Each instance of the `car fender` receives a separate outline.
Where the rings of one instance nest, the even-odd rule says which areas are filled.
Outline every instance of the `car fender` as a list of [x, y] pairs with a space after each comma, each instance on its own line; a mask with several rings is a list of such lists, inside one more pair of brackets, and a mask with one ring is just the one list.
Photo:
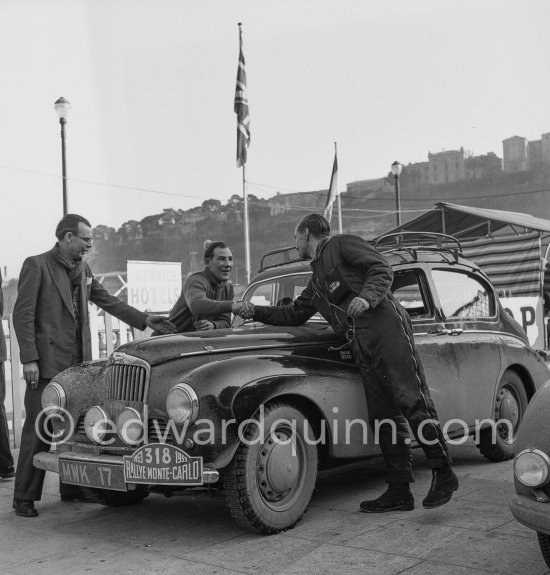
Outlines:
[[361, 457], [376, 451], [365, 446], [368, 434], [366, 402], [359, 371], [351, 359], [349, 364], [296, 355], [256, 355], [224, 359], [199, 367], [186, 375], [186, 382], [196, 389], [200, 399], [200, 418], [212, 421], [218, 429], [225, 419], [234, 418], [236, 424], [231, 428], [238, 433], [224, 435], [224, 450], [218, 450], [217, 457], [230, 446], [233, 453], [239, 442], [238, 428], [243, 429], [249, 419], [260, 410], [260, 406], [272, 401], [283, 399], [299, 404], [317, 421], [324, 420], [326, 426], [324, 439], [329, 445], [331, 455], [335, 457]]

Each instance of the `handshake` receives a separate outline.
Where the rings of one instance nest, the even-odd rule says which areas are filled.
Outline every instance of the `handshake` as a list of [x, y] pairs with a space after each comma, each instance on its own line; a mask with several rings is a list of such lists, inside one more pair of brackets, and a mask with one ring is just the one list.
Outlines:
[[253, 319], [255, 305], [249, 302], [238, 301], [233, 303], [232, 307], [232, 311], [234, 315], [238, 316], [244, 319]]

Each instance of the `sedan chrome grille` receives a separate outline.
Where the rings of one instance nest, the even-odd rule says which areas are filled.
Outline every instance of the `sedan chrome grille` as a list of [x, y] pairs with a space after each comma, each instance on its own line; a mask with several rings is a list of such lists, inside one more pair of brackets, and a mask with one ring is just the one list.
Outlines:
[[146, 362], [119, 352], [115, 352], [110, 359], [111, 363], [107, 366], [106, 370], [109, 386], [108, 399], [136, 402], [144, 402], [146, 398], [149, 375], [149, 366]]

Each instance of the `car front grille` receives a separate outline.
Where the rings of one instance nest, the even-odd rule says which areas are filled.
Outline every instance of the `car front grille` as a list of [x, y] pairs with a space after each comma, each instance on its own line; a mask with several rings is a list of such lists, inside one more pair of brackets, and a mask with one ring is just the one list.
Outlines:
[[159, 418], [150, 418], [148, 424], [148, 443], [160, 443], [162, 442], [170, 444], [174, 444], [174, 441], [171, 430], [167, 430], [167, 423], [165, 419]]
[[146, 397], [149, 375], [149, 365], [145, 362], [124, 354], [115, 352], [113, 355], [113, 362], [108, 365], [106, 370], [109, 386], [108, 399], [137, 402], [142, 402], [146, 401]]

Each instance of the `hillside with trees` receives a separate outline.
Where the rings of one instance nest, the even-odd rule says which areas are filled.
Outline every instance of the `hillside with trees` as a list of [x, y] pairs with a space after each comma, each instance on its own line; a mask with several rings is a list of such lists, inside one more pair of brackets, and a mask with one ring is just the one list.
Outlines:
[[[162, 213], [150, 215], [139, 221], [129, 220], [117, 230], [99, 224], [93, 231], [95, 245], [89, 257], [92, 268], [96, 273], [126, 270], [126, 260], [181, 261], [184, 274], [202, 268], [203, 242], [208, 239], [225, 241], [232, 249], [235, 257], [234, 282], [240, 284], [245, 283], [244, 238], [242, 214], [243, 201], [239, 195], [233, 195], [225, 204], [215, 199], [205, 200], [201, 206], [188, 210], [164, 209]], [[407, 179], [406, 167], [401, 176], [401, 209], [404, 222], [418, 216], [439, 201], [511, 211], [523, 212], [550, 219], [550, 205], [548, 201], [550, 178], [550, 168], [539, 167], [535, 170], [510, 174], [496, 173], [482, 180], [470, 180], [440, 185], [418, 184], [413, 178]], [[364, 193], [342, 193], [343, 223], [344, 231], [372, 238], [395, 227], [395, 200], [393, 175], [389, 174], [378, 190]], [[307, 212], [299, 207], [274, 210], [271, 200], [260, 199], [251, 194], [249, 200], [250, 244], [252, 274], [258, 270], [261, 256], [268, 251], [293, 244], [293, 234], [296, 223]], [[334, 206], [332, 225], [337, 228], [336, 206]], [[376, 213], [377, 209], [391, 212], [384, 214]], [[322, 213], [325, 205], [320, 205], [318, 211]]]

